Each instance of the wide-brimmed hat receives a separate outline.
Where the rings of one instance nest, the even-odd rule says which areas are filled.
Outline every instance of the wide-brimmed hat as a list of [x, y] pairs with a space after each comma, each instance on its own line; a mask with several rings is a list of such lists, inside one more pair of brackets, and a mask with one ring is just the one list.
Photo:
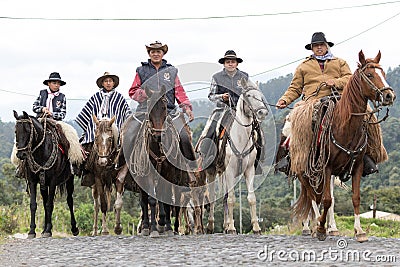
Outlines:
[[158, 49], [163, 51], [165, 55], [168, 51], [168, 46], [165, 44], [160, 43], [162, 42], [156, 41], [152, 43], [151, 43], [148, 45], [146, 45], [146, 49], [149, 54], [150, 50], [158, 50]]
[[236, 53], [232, 50], [227, 50], [224, 56], [224, 57], [219, 59], [218, 61], [220, 64], [224, 64], [226, 58], [227, 59], [234, 59], [239, 63], [243, 62], [243, 60], [241, 58], [237, 57]]
[[104, 87], [103, 86], [102, 84], [104, 79], [109, 78], [111, 78], [114, 82], [114, 88], [116, 88], [119, 84], [119, 77], [115, 75], [110, 74], [109, 72], [105, 72], [103, 76], [99, 77], [96, 82], [97, 86], [100, 88]]
[[334, 43], [330, 42], [326, 40], [325, 35], [323, 32], [316, 32], [312, 35], [311, 42], [311, 43], [306, 45], [305, 48], [308, 50], [312, 50], [312, 44], [319, 43], [327, 43], [329, 46], [330, 47], [334, 46]]
[[43, 82], [44, 85], [48, 85], [48, 82], [53, 81], [59, 81], [61, 86], [65, 85], [67, 83], [62, 80], [61, 81], [61, 77], [59, 73], [57, 72], [53, 72], [49, 75], [49, 79], [48, 79], [44, 81]]

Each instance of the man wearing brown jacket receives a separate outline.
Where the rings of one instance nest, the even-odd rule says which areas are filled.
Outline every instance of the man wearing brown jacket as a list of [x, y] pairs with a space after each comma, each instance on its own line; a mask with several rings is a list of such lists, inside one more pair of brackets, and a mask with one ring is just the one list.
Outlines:
[[[283, 109], [303, 95], [302, 100], [306, 102], [332, 95], [338, 95], [342, 93], [343, 89], [349, 80], [352, 74], [350, 69], [346, 61], [333, 55], [330, 50], [334, 43], [327, 41], [323, 32], [315, 32], [312, 36], [311, 42], [304, 47], [308, 50], [312, 50], [313, 54], [308, 57], [297, 67], [290, 85], [286, 91], [278, 101], [276, 105], [277, 109]], [[375, 162], [379, 162], [388, 156], [382, 155], [372, 159], [370, 154], [367, 149], [367, 153], [364, 158], [364, 171], [363, 175], [368, 175], [378, 171], [377, 167]], [[383, 153], [386, 153], [383, 147]]]

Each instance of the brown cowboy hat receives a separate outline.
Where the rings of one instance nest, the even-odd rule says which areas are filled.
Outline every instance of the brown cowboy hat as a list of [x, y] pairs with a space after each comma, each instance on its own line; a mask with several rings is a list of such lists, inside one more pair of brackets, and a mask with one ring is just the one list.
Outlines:
[[168, 51], [168, 46], [165, 44], [160, 43], [162, 42], [156, 41], [152, 43], [151, 43], [148, 45], [146, 45], [146, 49], [149, 54], [150, 50], [162, 50], [164, 53], [165, 55]]
[[315, 32], [312, 36], [311, 43], [306, 45], [305, 48], [308, 50], [312, 50], [312, 44], [319, 43], [327, 43], [329, 46], [330, 47], [334, 46], [334, 43], [330, 42], [326, 40], [325, 35], [323, 32]]
[[105, 72], [103, 76], [99, 77], [96, 82], [97, 86], [100, 88], [104, 87], [103, 86], [102, 84], [104, 79], [109, 78], [111, 78], [114, 82], [114, 88], [116, 88], [119, 84], [119, 77], [115, 75], [110, 74], [109, 72]]
[[62, 80], [61, 81], [61, 77], [59, 73], [57, 72], [53, 72], [49, 75], [49, 79], [48, 79], [44, 81], [43, 82], [44, 85], [48, 85], [48, 82], [54, 81], [58, 81], [60, 82], [60, 86], [62, 86], [66, 84], [67, 83]]
[[235, 60], [239, 63], [241, 63], [244, 61], [241, 58], [237, 57], [235, 52], [232, 50], [228, 50], [227, 52], [226, 50], [224, 57], [219, 59], [218, 61], [220, 64], [224, 64], [226, 58], [227, 59], [237, 59]]

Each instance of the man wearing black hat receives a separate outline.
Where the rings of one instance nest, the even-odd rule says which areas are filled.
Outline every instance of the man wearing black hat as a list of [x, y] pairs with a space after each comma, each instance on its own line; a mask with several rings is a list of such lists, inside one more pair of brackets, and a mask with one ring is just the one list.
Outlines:
[[49, 75], [49, 79], [46, 80], [42, 83], [50, 88], [41, 90], [39, 95], [33, 104], [33, 110], [39, 118], [44, 115], [48, 115], [54, 119], [60, 121], [64, 119], [66, 115], [66, 98], [64, 94], [59, 91], [61, 86], [67, 84], [61, 78], [60, 74], [58, 72], [54, 72]]
[[[249, 77], [247, 73], [238, 69], [238, 64], [243, 62], [243, 60], [237, 56], [234, 50], [227, 50], [223, 57], [217, 61], [224, 66], [223, 70], [214, 74], [212, 78], [209, 95], [208, 96], [209, 100], [215, 103], [216, 107], [208, 120], [196, 147], [196, 151], [200, 153], [202, 166], [203, 169], [210, 167], [218, 154], [217, 148], [218, 138], [218, 131], [216, 128], [220, 120], [222, 120], [220, 124], [227, 128], [232, 121], [232, 120], [221, 119], [225, 114], [228, 114], [227, 107], [235, 109], [240, 96], [242, 92], [241, 79], [248, 80]], [[258, 160], [260, 159], [261, 149], [257, 153], [256, 165], [258, 165]], [[256, 167], [256, 174], [261, 174], [261, 169]], [[262, 140], [259, 140], [261, 145], [257, 148], [262, 147]]]
[[[290, 85], [286, 91], [276, 104], [277, 109], [283, 109], [303, 95], [302, 101], [295, 105], [299, 105], [323, 98], [332, 95], [341, 94], [345, 86], [348, 82], [352, 74], [350, 69], [346, 61], [333, 55], [329, 49], [335, 44], [326, 40], [324, 32], [315, 32], [312, 36], [310, 43], [304, 46], [308, 50], [312, 50], [313, 53], [308, 57], [297, 67]], [[376, 172], [378, 170], [376, 165], [368, 154], [368, 150], [364, 160], [364, 172], [363, 176]]]

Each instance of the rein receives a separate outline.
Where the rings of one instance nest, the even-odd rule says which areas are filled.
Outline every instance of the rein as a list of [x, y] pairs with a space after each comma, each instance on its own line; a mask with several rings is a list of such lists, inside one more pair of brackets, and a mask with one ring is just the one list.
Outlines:
[[[27, 119], [20, 119], [15, 122], [18, 123], [30, 123], [30, 135], [28, 145], [22, 148], [16, 148], [20, 151], [26, 150], [27, 154], [27, 161], [29, 165], [32, 172], [36, 174], [40, 171], [45, 171], [51, 169], [54, 165], [56, 161], [57, 152], [58, 146], [57, 147], [58, 141], [57, 135], [47, 130], [47, 120], [48, 119], [44, 118], [44, 122], [43, 137], [39, 143], [32, 149], [33, 141], [33, 136], [38, 134], [31, 118]], [[44, 143], [46, 135], [47, 131], [51, 136], [53, 144], [51, 153], [49, 157], [46, 162], [42, 165], [38, 164], [33, 157], [33, 153]], [[44, 175], [43, 177], [43, 181], [41, 177], [41, 184], [45, 185], [44, 184]]]

